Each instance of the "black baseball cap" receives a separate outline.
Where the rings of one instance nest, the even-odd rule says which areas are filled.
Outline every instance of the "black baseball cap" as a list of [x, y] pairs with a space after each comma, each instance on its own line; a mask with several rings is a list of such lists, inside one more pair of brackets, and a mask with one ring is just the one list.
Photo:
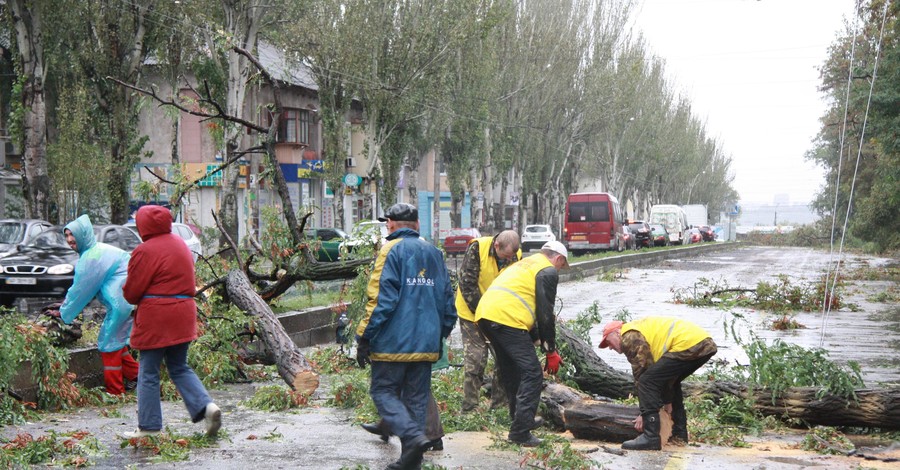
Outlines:
[[384, 222], [388, 220], [418, 222], [418, 211], [416, 207], [407, 203], [397, 203], [388, 208], [383, 217], [379, 217], [378, 220]]

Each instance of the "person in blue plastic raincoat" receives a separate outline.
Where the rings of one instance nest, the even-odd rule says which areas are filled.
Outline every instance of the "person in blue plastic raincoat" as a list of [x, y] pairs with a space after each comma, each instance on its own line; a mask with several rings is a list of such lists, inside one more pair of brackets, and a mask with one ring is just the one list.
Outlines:
[[58, 313], [63, 322], [69, 325], [95, 297], [106, 307], [106, 313], [98, 338], [98, 347], [104, 367], [104, 381], [107, 393], [118, 395], [125, 392], [124, 378], [135, 384], [138, 374], [138, 362], [131, 356], [128, 346], [133, 321], [131, 315], [133, 306], [124, 299], [122, 287], [125, 283], [130, 254], [116, 247], [97, 241], [89, 217], [82, 215], [64, 227], [67, 242], [80, 256], [76, 264], [73, 284], [69, 289]]

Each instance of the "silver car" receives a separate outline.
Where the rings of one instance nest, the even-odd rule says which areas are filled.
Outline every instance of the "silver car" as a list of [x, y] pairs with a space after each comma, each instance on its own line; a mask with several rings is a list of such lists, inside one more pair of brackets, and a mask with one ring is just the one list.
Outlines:
[[[202, 243], [194, 231], [189, 225], [177, 222], [173, 222], [172, 227], [172, 232], [182, 238], [192, 253], [194, 262], [202, 255]], [[130, 222], [124, 225], [131, 229], [134, 233], [139, 235], [135, 222]]]
[[4, 219], [0, 221], [0, 259], [17, 252], [17, 246], [24, 243], [44, 231], [52, 227], [51, 223], [43, 220], [35, 219]]

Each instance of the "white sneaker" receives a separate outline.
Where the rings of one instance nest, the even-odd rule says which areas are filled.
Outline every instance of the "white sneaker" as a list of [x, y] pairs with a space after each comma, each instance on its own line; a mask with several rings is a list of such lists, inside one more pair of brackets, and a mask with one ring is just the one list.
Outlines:
[[206, 407], [204, 416], [206, 424], [207, 435], [213, 437], [217, 435], [217, 433], [221, 427], [221, 409], [214, 403], [209, 403]]
[[159, 430], [143, 430], [138, 428], [134, 431], [126, 432], [123, 433], [123, 437], [127, 439], [148, 437], [149, 436], [155, 436], [160, 434], [162, 432]]

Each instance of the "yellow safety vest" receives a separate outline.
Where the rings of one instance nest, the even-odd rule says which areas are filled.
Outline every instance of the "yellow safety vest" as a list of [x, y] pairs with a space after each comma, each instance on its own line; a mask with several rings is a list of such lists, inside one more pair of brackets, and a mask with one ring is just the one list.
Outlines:
[[541, 252], [521, 260], [510, 266], [502, 272], [483, 295], [476, 310], [475, 321], [485, 319], [514, 328], [529, 331], [533, 328], [536, 320], [535, 278], [540, 271], [553, 265]]
[[[493, 237], [482, 237], [473, 240], [471, 243], [477, 241], [479, 245], [480, 269], [478, 283], [479, 290], [483, 294], [500, 273], [497, 266], [497, 259], [489, 255], [493, 244]], [[460, 288], [458, 286], [455, 301], [458, 317], [470, 321], [475, 321], [475, 313], [470, 310], [462, 295]]]
[[621, 330], [622, 335], [631, 330], [639, 331], [645, 338], [649, 344], [654, 362], [659, 360], [666, 352], [680, 352], [688, 349], [705, 339], [711, 337], [709, 333], [700, 327], [690, 322], [669, 317], [648, 317], [623, 324]]

